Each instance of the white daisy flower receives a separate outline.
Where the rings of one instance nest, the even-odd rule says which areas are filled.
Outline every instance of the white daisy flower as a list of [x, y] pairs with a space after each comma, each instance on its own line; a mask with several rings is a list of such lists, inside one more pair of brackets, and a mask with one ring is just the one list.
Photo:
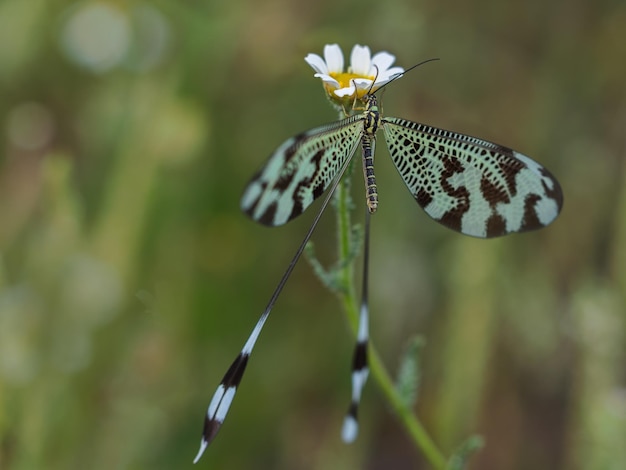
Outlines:
[[396, 57], [386, 52], [380, 52], [372, 56], [369, 47], [365, 46], [355, 45], [352, 50], [349, 68], [344, 72], [344, 60], [342, 51], [337, 44], [325, 45], [323, 59], [319, 55], [311, 53], [305, 57], [305, 61], [317, 72], [314, 76], [322, 79], [326, 91], [332, 100], [344, 102], [353, 98], [361, 99], [369, 90], [374, 91], [405, 71], [402, 67], [391, 67]]

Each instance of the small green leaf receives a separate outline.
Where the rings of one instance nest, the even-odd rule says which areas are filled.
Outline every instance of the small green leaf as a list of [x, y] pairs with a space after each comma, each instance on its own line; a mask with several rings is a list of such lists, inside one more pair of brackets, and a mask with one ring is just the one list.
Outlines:
[[465, 469], [468, 460], [473, 454], [484, 446], [484, 439], [478, 435], [472, 435], [464, 442], [460, 446], [449, 459], [446, 469], [449, 470], [461, 470]]
[[326, 287], [332, 291], [346, 293], [347, 286], [342, 285], [341, 280], [341, 271], [354, 262], [360, 251], [362, 245], [363, 235], [363, 228], [359, 225], [352, 226], [350, 249], [346, 258], [337, 260], [334, 266], [328, 269], [324, 268], [323, 264], [317, 259], [313, 242], [309, 242], [305, 247], [305, 257], [311, 266], [315, 274]]
[[419, 336], [415, 336], [411, 340], [401, 361], [396, 382], [396, 389], [399, 396], [406, 407], [410, 409], [414, 406], [417, 400], [421, 376], [421, 372], [419, 364], [420, 354], [425, 342], [423, 338]]
[[326, 287], [333, 291], [340, 291], [342, 287], [339, 282], [336, 268], [332, 268], [327, 271], [316, 256], [313, 242], [308, 242], [305, 247], [305, 257], [311, 266], [315, 274]]

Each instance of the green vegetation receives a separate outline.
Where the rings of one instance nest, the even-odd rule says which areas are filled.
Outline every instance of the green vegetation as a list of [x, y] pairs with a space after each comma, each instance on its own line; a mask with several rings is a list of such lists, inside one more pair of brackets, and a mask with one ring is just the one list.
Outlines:
[[[197, 467], [225, 469], [434, 469], [446, 458], [449, 467], [480, 470], [531, 469], [617, 470], [626, 467], [626, 293], [626, 175], [624, 133], [626, 125], [626, 8], [621, 2], [449, 2], [396, 0], [347, 2], [91, 1], [3, 0], [0, 7], [0, 469], [174, 469], [191, 467], [200, 439], [203, 414], [217, 384], [242, 345], [308, 227], [315, 207], [285, 227], [269, 229], [249, 221], [237, 207], [245, 184], [276, 146], [294, 134], [337, 118], [303, 56], [338, 41], [346, 53], [355, 42], [393, 53], [404, 68], [434, 56], [443, 60], [419, 68], [387, 88], [382, 100], [385, 113], [479, 136], [517, 149], [547, 166], [560, 180], [566, 200], [560, 219], [543, 231], [487, 241], [464, 237], [441, 227], [422, 212], [400, 181], [380, 138], [376, 162], [381, 207], [372, 219], [371, 333], [382, 371], [401, 382], [382, 389], [370, 379], [360, 410], [361, 433], [353, 445], [345, 446], [338, 437], [349, 398], [353, 334], [343, 311], [354, 307], [325, 287], [308, 263], [301, 261], [281, 296], [254, 353], [226, 424]], [[329, 210], [314, 235], [315, 256], [326, 267], [337, 259], [336, 216]], [[361, 223], [364, 202], [360, 171], [353, 172], [351, 222]], [[338, 282], [354, 280], [358, 300], [360, 260]], [[397, 410], [415, 402], [413, 413], [398, 419]], [[431, 452], [413, 444], [432, 441]]]

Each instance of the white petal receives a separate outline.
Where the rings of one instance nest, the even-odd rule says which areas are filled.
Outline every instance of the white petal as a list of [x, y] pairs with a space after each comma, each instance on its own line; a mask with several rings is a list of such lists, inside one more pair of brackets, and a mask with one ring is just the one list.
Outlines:
[[393, 67], [389, 69], [383, 74], [379, 74], [376, 80], [376, 84], [380, 84], [387, 83], [393, 79], [400, 78], [403, 74], [405, 70], [401, 67]]
[[371, 61], [373, 66], [374, 64], [378, 69], [378, 74], [380, 75], [386, 72], [388, 68], [392, 65], [395, 60], [395, 56], [392, 55], [386, 52], [379, 52], [373, 56]]
[[353, 79], [352, 81], [356, 86], [357, 90], [369, 90], [373, 82], [374, 81], [367, 79]]
[[360, 75], [368, 76], [370, 74], [371, 58], [371, 53], [369, 47], [365, 46], [355, 45], [353, 48], [351, 55], [351, 62], [350, 71], [355, 74]]
[[339, 88], [339, 84], [340, 85], [338, 81], [332, 77], [326, 74], [317, 73], [313, 76], [316, 77], [321, 78], [323, 82], [332, 85], [336, 88]]
[[328, 74], [328, 68], [326, 63], [318, 54], [309, 53], [305, 58], [305, 60], [316, 72], [324, 74]]
[[342, 88], [334, 91], [334, 94], [339, 97], [350, 96], [354, 95], [356, 91], [354, 85], [349, 86], [351, 87]]
[[387, 69], [386, 74], [387, 76], [392, 77], [396, 75], [402, 75], [405, 71], [405, 69], [401, 67], [394, 67]]
[[324, 46], [324, 55], [327, 66], [327, 73], [343, 73], [344, 61], [343, 54], [338, 44], [333, 44]]
[[376, 80], [374, 89], [377, 90], [391, 81], [391, 80], [386, 79], [388, 80], [381, 80], [383, 81], [377, 80]]

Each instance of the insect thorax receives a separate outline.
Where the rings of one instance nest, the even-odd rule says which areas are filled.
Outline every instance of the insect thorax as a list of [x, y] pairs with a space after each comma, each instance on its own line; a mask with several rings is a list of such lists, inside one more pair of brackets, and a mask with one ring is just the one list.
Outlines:
[[366, 108], [364, 112], [364, 132], [370, 136], [374, 136], [380, 124], [380, 115], [377, 104], [377, 98], [373, 95], [369, 94], [364, 96], [363, 100], [366, 102]]

